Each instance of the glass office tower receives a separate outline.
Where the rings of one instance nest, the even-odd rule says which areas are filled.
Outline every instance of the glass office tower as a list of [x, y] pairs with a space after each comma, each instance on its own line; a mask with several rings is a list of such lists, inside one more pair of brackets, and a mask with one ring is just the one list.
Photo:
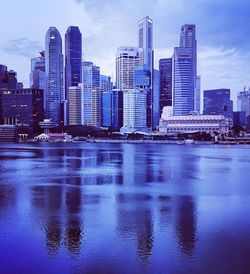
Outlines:
[[54, 27], [50, 27], [46, 33], [45, 44], [45, 65], [46, 81], [45, 104], [45, 114], [46, 118], [50, 118], [54, 122], [59, 125], [63, 125], [63, 114], [62, 105], [64, 100], [63, 85], [63, 64], [62, 45], [62, 41], [61, 36], [58, 30]]

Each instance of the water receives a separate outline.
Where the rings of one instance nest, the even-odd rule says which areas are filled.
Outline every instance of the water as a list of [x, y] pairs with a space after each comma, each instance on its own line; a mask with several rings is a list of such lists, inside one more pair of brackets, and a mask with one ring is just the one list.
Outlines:
[[250, 146], [215, 146], [140, 144], [89, 144], [0, 144], [0, 273], [163, 273], [250, 273]]

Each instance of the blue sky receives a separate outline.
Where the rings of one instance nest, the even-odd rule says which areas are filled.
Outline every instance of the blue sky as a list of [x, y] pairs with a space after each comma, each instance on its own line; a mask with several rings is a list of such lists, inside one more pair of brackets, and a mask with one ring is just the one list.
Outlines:
[[198, 70], [202, 80], [202, 89], [217, 88], [223, 87], [232, 89], [234, 98], [237, 91], [242, 89], [245, 79], [250, 79], [250, 22], [249, 18], [250, 2], [245, 0], [217, 0], [213, 1], [205, 0], [194, 0], [190, 1], [182, 0], [126, 0], [122, 1], [116, 0], [48, 0], [39, 1], [27, 0], [14, 0], [10, 1], [2, 1], [1, 5], [0, 30], [0, 63], [5, 64], [18, 72], [18, 79], [28, 85], [30, 66], [30, 58], [36, 56], [38, 51], [44, 49], [44, 39], [47, 29], [51, 26], [56, 26], [64, 39], [64, 34], [69, 25], [78, 25], [83, 35], [83, 47], [84, 59], [93, 61], [101, 67], [101, 72], [111, 76], [115, 76], [115, 55], [117, 47], [123, 45], [137, 45], [137, 21], [148, 14], [154, 20], [154, 34], [155, 62], [157, 68], [159, 58], [170, 57], [173, 52], [173, 47], [178, 46], [180, 29], [181, 25], [188, 23], [194, 23], [197, 27], [198, 53]]

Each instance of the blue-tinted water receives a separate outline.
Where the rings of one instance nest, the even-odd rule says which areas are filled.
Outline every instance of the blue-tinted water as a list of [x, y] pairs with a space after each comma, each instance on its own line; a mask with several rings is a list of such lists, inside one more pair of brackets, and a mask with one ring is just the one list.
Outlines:
[[214, 146], [141, 144], [89, 144], [44, 144], [38, 145], [16, 144], [0, 144], [0, 273], [229, 273], [250, 273], [250, 146]]

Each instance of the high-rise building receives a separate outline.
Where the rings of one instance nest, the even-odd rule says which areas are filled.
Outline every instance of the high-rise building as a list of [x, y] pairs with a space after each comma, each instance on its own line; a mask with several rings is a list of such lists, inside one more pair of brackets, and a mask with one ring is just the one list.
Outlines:
[[120, 129], [123, 125], [123, 91], [117, 89], [113, 89], [112, 94], [112, 130], [119, 131]]
[[82, 125], [82, 114], [83, 110], [82, 105], [82, 90], [80, 86], [71, 86], [73, 87], [69, 87], [68, 97], [69, 107], [68, 117], [69, 121], [68, 125]]
[[234, 112], [233, 113], [233, 125], [239, 127], [239, 126], [243, 128], [244, 129], [246, 129], [247, 125], [246, 112], [242, 111], [236, 111]]
[[134, 88], [134, 69], [139, 66], [139, 55], [138, 48], [134, 47], [119, 47], [116, 56], [116, 85], [117, 89], [124, 90], [122, 91], [132, 89]]
[[46, 83], [45, 64], [45, 51], [41, 51], [43, 52], [40, 52], [40, 56], [31, 59], [31, 64], [30, 83], [30, 87], [33, 88], [46, 90]]
[[148, 15], [142, 19], [138, 21], [138, 46], [140, 53], [140, 65], [142, 66], [146, 66], [152, 73], [153, 69], [153, 59], [154, 61], [153, 52], [153, 23], [152, 19], [150, 19]]
[[149, 129], [151, 127], [152, 119], [152, 107], [151, 84], [151, 79], [152, 79], [150, 70], [149, 69], [147, 66], [142, 66], [144, 67], [139, 67], [135, 68], [134, 72], [135, 86], [134, 85], [135, 90], [140, 90], [145, 92], [147, 96], [146, 107], [146, 124]]
[[113, 83], [111, 82], [111, 78], [108, 76], [102, 75], [100, 76], [101, 96], [101, 126], [110, 128], [112, 125], [112, 97]]
[[204, 90], [204, 105], [203, 114], [208, 115], [223, 115], [228, 118], [233, 118], [233, 103], [231, 99], [230, 101], [230, 89], [215, 89], [211, 90]]
[[100, 127], [101, 125], [101, 100], [100, 77], [100, 68], [92, 63], [93, 62], [83, 62], [82, 65], [82, 80], [83, 102], [83, 124], [96, 127]]
[[174, 76], [173, 83], [174, 87], [173, 106], [173, 115], [188, 115], [192, 111], [194, 111], [194, 82], [193, 71], [192, 52], [192, 48], [182, 48], [178, 47], [174, 49]]
[[154, 61], [153, 40], [153, 20], [148, 17], [150, 16], [147, 16], [138, 21], [138, 44], [140, 60], [140, 66], [142, 66], [148, 68], [151, 74], [151, 79], [150, 84], [151, 82], [150, 91], [149, 89], [151, 100], [150, 98], [151, 106], [150, 105], [151, 113], [151, 121], [150, 128], [154, 128], [156, 127], [155, 123], [157, 112], [154, 111], [154, 104], [155, 100], [154, 95], [156, 94], [157, 98], [158, 97], [160, 96], [156, 93], [160, 91], [158, 90], [154, 93]]
[[146, 116], [147, 96], [147, 94], [145, 90], [135, 89], [134, 90], [130, 90], [126, 91], [123, 92], [123, 127], [121, 128], [121, 132], [123, 133], [144, 132], [148, 132]]
[[165, 58], [159, 60], [159, 64], [160, 82], [160, 110], [161, 114], [163, 110], [163, 107], [168, 106], [172, 106], [172, 67], [172, 58]]
[[198, 85], [197, 74], [197, 50], [196, 29], [195, 25], [190, 24], [186, 24], [181, 27], [180, 40], [180, 47], [175, 48], [174, 55], [173, 74], [174, 72], [173, 87], [173, 95], [174, 93], [173, 107], [174, 115], [187, 115], [190, 111], [195, 111], [200, 112], [196, 109], [199, 103], [195, 101], [200, 101], [200, 96], [198, 96], [198, 89], [196, 89], [196, 82]]
[[245, 115], [248, 116], [250, 115], [250, 90], [246, 90], [239, 92], [237, 98], [238, 111], [243, 111], [247, 114]]
[[4, 124], [13, 125], [22, 125], [30, 127], [33, 131], [37, 131], [39, 128], [39, 122], [43, 120], [44, 116], [43, 93], [44, 91], [40, 89], [20, 89], [12, 90], [4, 91], [2, 95], [3, 114]]
[[159, 126], [160, 114], [160, 77], [159, 70], [154, 69], [153, 72], [153, 95], [152, 99], [153, 101], [152, 105], [153, 109], [152, 114], [153, 112], [153, 129], [155, 129]]
[[194, 98], [195, 96], [194, 103], [194, 110], [199, 114], [201, 113], [201, 109], [200, 107], [201, 101], [200, 96], [201, 98], [201, 77], [199, 76], [197, 76], [196, 79], [195, 91]]
[[82, 48], [82, 35], [78, 27], [76, 26], [69, 26], [65, 35], [65, 92], [66, 108], [66, 112], [65, 123], [68, 124], [69, 120], [68, 116], [69, 106], [69, 87], [74, 86], [78, 86], [78, 85], [81, 81], [81, 70]]
[[64, 99], [63, 84], [63, 64], [62, 45], [62, 41], [61, 36], [58, 30], [54, 27], [50, 27], [46, 33], [45, 44], [45, 65], [46, 81], [45, 104], [45, 114], [46, 118], [50, 118], [54, 122], [59, 125], [63, 125], [63, 103]]
[[3, 65], [0, 64], [0, 124], [4, 123], [3, 122], [3, 121], [2, 110], [3, 112], [2, 105], [2, 96], [4, 91], [7, 91], [12, 90], [17, 88], [17, 83], [16, 72], [15, 72], [12, 70], [8, 71], [7, 66]]

